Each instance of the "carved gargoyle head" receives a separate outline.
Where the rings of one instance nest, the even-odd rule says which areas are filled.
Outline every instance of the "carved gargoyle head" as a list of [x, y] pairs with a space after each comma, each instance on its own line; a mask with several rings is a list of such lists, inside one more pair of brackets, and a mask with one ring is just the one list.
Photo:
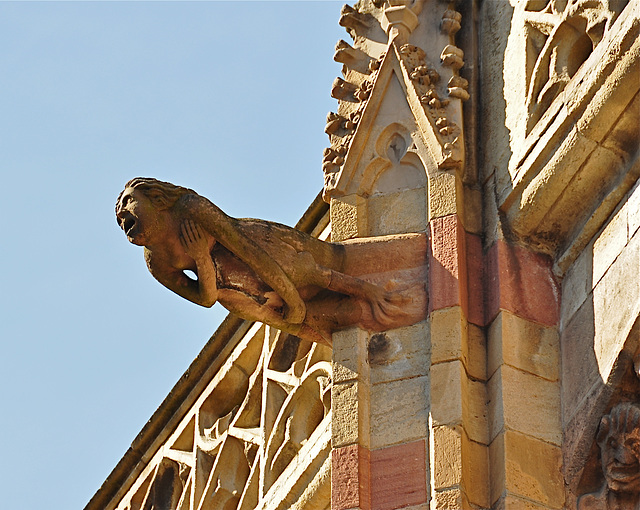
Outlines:
[[597, 441], [601, 450], [602, 468], [609, 489], [617, 492], [640, 493], [640, 406], [629, 402], [625, 402], [617, 405], [606, 415], [601, 420], [597, 436]]
[[116, 220], [131, 243], [142, 246], [148, 246], [156, 241], [160, 241], [164, 237], [166, 228], [170, 219], [170, 210], [179, 198], [187, 194], [196, 194], [193, 190], [150, 178], [138, 178], [129, 181], [118, 197], [116, 203]]

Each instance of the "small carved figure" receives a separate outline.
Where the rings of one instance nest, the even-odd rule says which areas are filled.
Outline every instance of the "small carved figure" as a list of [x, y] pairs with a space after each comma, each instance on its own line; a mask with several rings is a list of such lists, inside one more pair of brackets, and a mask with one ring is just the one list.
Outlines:
[[605, 479], [601, 488], [598, 492], [582, 495], [578, 501], [578, 510], [640, 510], [640, 406], [633, 403], [626, 402], [617, 405], [606, 415], [601, 420], [597, 435], [597, 441], [600, 448], [603, 474]]
[[[405, 292], [388, 291], [379, 286], [341, 272], [345, 261], [345, 245], [321, 241], [293, 228], [277, 223], [253, 219], [238, 219], [228, 216], [212, 203], [192, 190], [149, 178], [135, 178], [127, 183], [116, 204], [117, 221], [131, 243], [145, 247], [145, 257], [149, 271], [162, 284], [185, 299], [209, 308], [218, 301], [229, 310], [246, 319], [264, 322], [284, 331], [315, 342], [330, 343], [332, 331], [358, 324], [369, 330], [379, 331], [416, 322], [423, 317], [404, 309], [412, 300]], [[190, 278], [184, 271], [193, 271], [197, 279]]]

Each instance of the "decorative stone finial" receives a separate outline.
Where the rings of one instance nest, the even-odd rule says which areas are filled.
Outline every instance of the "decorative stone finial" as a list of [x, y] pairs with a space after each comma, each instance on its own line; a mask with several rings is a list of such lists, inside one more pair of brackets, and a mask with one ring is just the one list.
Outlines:
[[381, 27], [388, 33], [390, 40], [396, 40], [396, 44], [403, 44], [407, 42], [412, 31], [418, 26], [419, 22], [418, 16], [422, 9], [424, 0], [389, 0], [389, 6], [385, 9]]

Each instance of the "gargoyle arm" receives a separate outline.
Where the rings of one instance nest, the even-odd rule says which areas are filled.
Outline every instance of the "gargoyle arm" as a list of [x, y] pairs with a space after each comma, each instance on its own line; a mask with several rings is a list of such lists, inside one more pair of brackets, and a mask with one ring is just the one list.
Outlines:
[[202, 267], [198, 264], [198, 281], [194, 280], [185, 275], [183, 271], [155, 262], [148, 256], [148, 252], [145, 251], [145, 257], [149, 271], [154, 277], [158, 281], [170, 290], [184, 298], [196, 304], [209, 308], [217, 301], [217, 287], [215, 273], [215, 268], [210, 258], [209, 260], [210, 268]]
[[180, 206], [184, 208], [186, 215], [198, 223], [206, 230], [219, 242], [244, 262], [269, 286], [276, 292], [287, 305], [284, 318], [290, 323], [299, 324], [303, 322], [306, 314], [306, 306], [296, 287], [275, 259], [244, 234], [237, 225], [237, 220], [227, 215], [207, 199], [198, 195], [187, 195], [181, 199]]

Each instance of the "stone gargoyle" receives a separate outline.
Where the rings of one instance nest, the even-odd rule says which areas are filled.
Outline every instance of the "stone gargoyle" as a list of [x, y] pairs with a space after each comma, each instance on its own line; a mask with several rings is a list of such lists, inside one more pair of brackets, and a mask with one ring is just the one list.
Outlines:
[[606, 415], [602, 417], [598, 430], [596, 439], [599, 446], [603, 476], [604, 480], [599, 491], [581, 496], [578, 501], [578, 510], [640, 510], [640, 405], [629, 402], [624, 402], [617, 405]]
[[[426, 239], [424, 234], [408, 234], [335, 243], [322, 241], [288, 226], [255, 219], [236, 219], [227, 215], [211, 202], [190, 189], [150, 178], [134, 178], [126, 184], [116, 202], [116, 219], [131, 243], [145, 247], [145, 258], [149, 271], [162, 284], [185, 299], [209, 308], [217, 301], [230, 311], [245, 319], [260, 321], [307, 340], [330, 344], [333, 331], [357, 325], [371, 331], [381, 331], [418, 322], [426, 315]], [[192, 271], [196, 278], [191, 277], [184, 271]]]

